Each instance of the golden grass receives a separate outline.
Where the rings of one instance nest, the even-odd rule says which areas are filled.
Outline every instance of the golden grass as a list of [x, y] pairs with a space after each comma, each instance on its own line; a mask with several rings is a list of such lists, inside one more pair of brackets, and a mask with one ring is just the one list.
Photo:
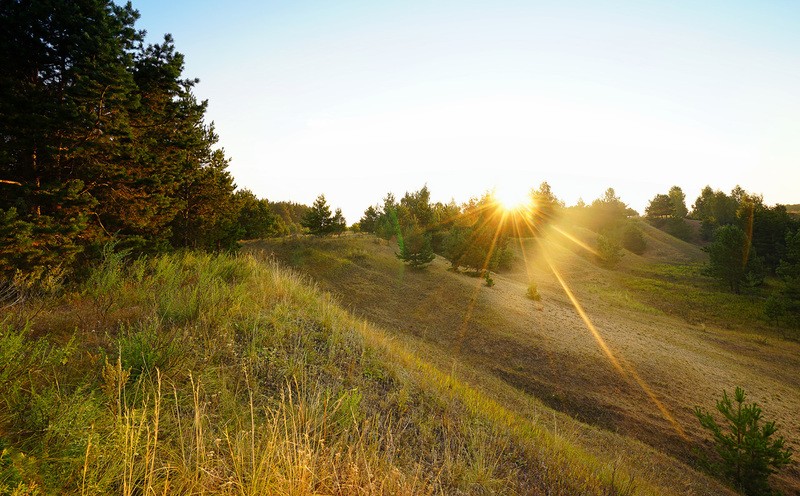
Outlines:
[[33, 300], [6, 312], [0, 334], [0, 387], [0, 439], [3, 443], [0, 483], [4, 492], [82, 494], [488, 494], [656, 494], [661, 492], [620, 466], [602, 461], [567, 439], [554, 435], [423, 359], [382, 330], [343, 311], [331, 297], [278, 264], [254, 258], [182, 253], [122, 265], [111, 256], [90, 281], [101, 281], [107, 292], [85, 286], [67, 289], [30, 320]]
[[[392, 248], [369, 237], [252, 242], [245, 250], [271, 254], [311, 276], [324, 289], [335, 293], [350, 310], [380, 325], [389, 335], [439, 370], [448, 370], [457, 362], [461, 380], [512, 413], [554, 433], [552, 418], [558, 418], [560, 433], [569, 433], [568, 444], [582, 447], [607, 467], [618, 465], [639, 483], [646, 482], [659, 490], [701, 494], [724, 491], [690, 468], [696, 461], [693, 448], [705, 448], [705, 435], [692, 412], [695, 405], [710, 407], [723, 389], [742, 384], [777, 423], [780, 431], [796, 449], [800, 440], [800, 422], [793, 412], [800, 408], [800, 384], [797, 379], [800, 351], [796, 343], [782, 340], [775, 332], [766, 331], [753, 312], [758, 303], [719, 291], [712, 281], [696, 273], [704, 254], [696, 247], [644, 229], [652, 248], [641, 257], [628, 253], [617, 272], [599, 268], [580, 246], [553, 232], [540, 243], [525, 240], [513, 271], [494, 275], [495, 288], [480, 288], [482, 281], [449, 272], [445, 261], [437, 259], [427, 271], [407, 271], [394, 257]], [[545, 250], [604, 341], [632, 373], [621, 375], [612, 368], [541, 255]], [[347, 259], [347, 252], [367, 253], [356, 267], [333, 274], [315, 252], [325, 253], [325, 260]], [[800, 467], [795, 464], [775, 478], [776, 488], [791, 492], [800, 486]], [[525, 297], [528, 281], [535, 280], [543, 301], [534, 303]], [[593, 429], [561, 415], [552, 416], [551, 407], [604, 430]], [[569, 234], [580, 240], [592, 234], [577, 230]], [[551, 416], [551, 422], [542, 422], [542, 413]], [[671, 259], [683, 260], [679, 265], [666, 262]]]

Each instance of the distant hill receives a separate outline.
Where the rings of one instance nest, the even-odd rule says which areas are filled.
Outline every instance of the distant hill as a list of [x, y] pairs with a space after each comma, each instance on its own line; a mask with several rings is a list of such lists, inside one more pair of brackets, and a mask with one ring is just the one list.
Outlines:
[[788, 213], [798, 216], [800, 216], [800, 204], [792, 204], [790, 205], [785, 205], [786, 208]]

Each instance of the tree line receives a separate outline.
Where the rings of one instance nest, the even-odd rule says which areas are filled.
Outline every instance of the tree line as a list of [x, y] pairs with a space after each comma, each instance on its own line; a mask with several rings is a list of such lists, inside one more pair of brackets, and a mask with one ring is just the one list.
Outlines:
[[[383, 200], [383, 204], [368, 207], [355, 227], [360, 231], [374, 234], [385, 239], [396, 239], [399, 251], [398, 257], [414, 267], [422, 267], [431, 262], [437, 253], [449, 261], [453, 270], [463, 268], [479, 274], [502, 267], [506, 267], [511, 263], [512, 253], [508, 246], [509, 238], [520, 235], [522, 229], [529, 231], [534, 230], [544, 212], [524, 218], [506, 211], [490, 192], [474, 198], [461, 205], [454, 203], [430, 202], [430, 190], [425, 185], [420, 190], [406, 193], [399, 201], [390, 192]], [[533, 195], [542, 197], [541, 202], [544, 206], [546, 196], [548, 201], [556, 202], [547, 184], [543, 183], [539, 190], [534, 191]]]
[[198, 100], [192, 90], [199, 80], [184, 77], [184, 56], [176, 50], [172, 37], [166, 34], [161, 43], [145, 44], [145, 32], [135, 26], [139, 13], [130, 6], [103, 0], [72, 2], [45, 0], [36, 2], [10, 1], [0, 4], [0, 174], [0, 272], [8, 278], [23, 272], [33, 278], [70, 270], [97, 256], [103, 245], [113, 238], [119, 248], [151, 253], [182, 247], [221, 249], [233, 247], [238, 239], [284, 233], [292, 227], [269, 204], [249, 191], [236, 191], [224, 151], [215, 147], [218, 140], [213, 124], [205, 121], [207, 102]]
[[[390, 192], [381, 204], [368, 207], [354, 229], [397, 240], [400, 258], [412, 266], [421, 267], [431, 262], [437, 254], [447, 259], [455, 271], [462, 267], [479, 274], [509, 266], [513, 256], [508, 244], [511, 238], [536, 236], [543, 228], [556, 219], [562, 224], [584, 227], [596, 233], [594, 248], [598, 263], [612, 269], [628, 251], [641, 255], [648, 248], [638, 213], [623, 202], [612, 188], [588, 205], [580, 199], [575, 206], [566, 207], [545, 182], [531, 191], [528, 207], [511, 213], [506, 210], [488, 193], [463, 204], [431, 202], [428, 187], [406, 193], [398, 202]], [[710, 259], [703, 273], [722, 281], [732, 292], [757, 291], [768, 275], [777, 281], [777, 287], [766, 296], [765, 315], [770, 321], [800, 327], [800, 220], [783, 205], [767, 206], [760, 195], [752, 194], [737, 186], [728, 194], [706, 186], [689, 209], [681, 187], [673, 186], [667, 193], [656, 195], [646, 206], [644, 220], [678, 238], [703, 244]], [[699, 229], [692, 228], [690, 220], [699, 225]]]
[[707, 243], [704, 249], [709, 253], [709, 261], [705, 273], [720, 280], [733, 292], [756, 291], [769, 275], [777, 280], [777, 288], [771, 291], [765, 303], [765, 317], [774, 323], [781, 323], [794, 327], [800, 327], [800, 219], [784, 205], [767, 206], [762, 196], [750, 193], [737, 185], [729, 194], [705, 186], [689, 211], [686, 207], [685, 196], [679, 187], [673, 186], [667, 194], [655, 195], [646, 209], [646, 218], [655, 226], [685, 240], [691, 240], [693, 234], [685, 219], [699, 221], [699, 241]]
[[391, 192], [384, 199], [382, 204], [368, 207], [360, 221], [354, 227], [359, 230], [397, 241], [400, 258], [413, 266], [423, 266], [431, 262], [436, 253], [449, 261], [453, 270], [466, 269], [477, 274], [506, 268], [513, 262], [513, 255], [508, 242], [516, 238], [536, 237], [550, 224], [559, 218], [588, 227], [598, 233], [597, 245], [607, 245], [609, 250], [598, 250], [600, 261], [613, 265], [612, 259], [619, 257], [622, 249], [617, 242], [618, 237], [624, 240], [625, 246], [641, 252], [631, 235], [644, 244], [643, 233], [629, 218], [637, 214], [620, 200], [612, 188], [590, 205], [581, 203], [569, 208], [556, 196], [546, 181], [530, 191], [527, 205], [509, 211], [489, 192], [459, 205], [453, 201], [446, 203], [430, 201], [430, 192], [426, 186], [415, 192], [407, 192], [398, 202]]

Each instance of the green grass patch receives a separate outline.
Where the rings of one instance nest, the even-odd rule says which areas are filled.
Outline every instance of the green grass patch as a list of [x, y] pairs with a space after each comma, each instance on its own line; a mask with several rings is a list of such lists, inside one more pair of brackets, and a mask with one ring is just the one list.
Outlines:
[[674, 271], [661, 266], [656, 269], [660, 276], [667, 274], [667, 278], [643, 277], [621, 274], [616, 286], [624, 287], [625, 291], [643, 305], [663, 313], [680, 317], [691, 323], [709, 323], [725, 327], [740, 328], [763, 327], [763, 300], [755, 295], [726, 293], [717, 288], [713, 281], [702, 279], [697, 284], [694, 279], [687, 280], [686, 274], [695, 275], [694, 271], [686, 266], [679, 266]]

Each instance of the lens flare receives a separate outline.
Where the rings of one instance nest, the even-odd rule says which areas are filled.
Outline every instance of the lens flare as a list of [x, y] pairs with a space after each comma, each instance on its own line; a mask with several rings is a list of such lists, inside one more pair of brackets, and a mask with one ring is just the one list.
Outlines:
[[530, 203], [530, 190], [518, 185], [505, 185], [495, 187], [491, 194], [495, 200], [507, 211], [519, 211], [528, 207]]
[[576, 297], [567, 284], [565, 280], [545, 253], [545, 260], [557, 280], [576, 311], [594, 338], [599, 347], [615, 370], [626, 380], [631, 378], [642, 390], [659, 411], [664, 419], [670, 424], [678, 435], [684, 440], [688, 439], [684, 430], [651, 388], [639, 374], [633, 366], [622, 357], [618, 359], [591, 320]]

